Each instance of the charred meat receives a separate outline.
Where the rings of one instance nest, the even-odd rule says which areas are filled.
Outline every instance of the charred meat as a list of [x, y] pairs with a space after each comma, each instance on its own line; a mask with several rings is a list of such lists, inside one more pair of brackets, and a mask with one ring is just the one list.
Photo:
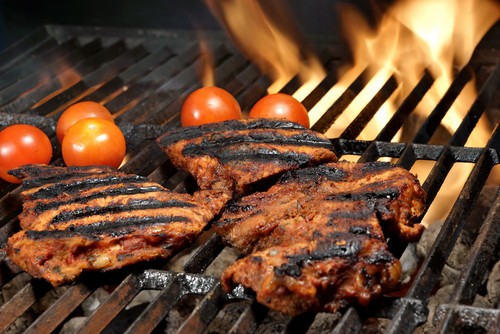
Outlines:
[[142, 261], [169, 257], [193, 241], [230, 198], [229, 193], [222, 191], [199, 191], [193, 195], [174, 193], [140, 176], [121, 173], [111, 168], [99, 167], [59, 167], [32, 165], [13, 170], [13, 174], [23, 180], [22, 188], [23, 210], [19, 217], [22, 230], [9, 238], [7, 244], [7, 253], [11, 260], [33, 276], [46, 279], [55, 286], [72, 281], [84, 271], [114, 269]]
[[[227, 207], [220, 221], [215, 224], [216, 231], [223, 236], [227, 243], [245, 253], [249, 253], [283, 222], [290, 217], [306, 217], [311, 215], [317, 207], [323, 207], [327, 204], [336, 203], [344, 206], [349, 203], [354, 203], [376, 213], [386, 235], [399, 238], [405, 241], [417, 241], [425, 228], [418, 221], [425, 208], [425, 193], [416, 178], [403, 168], [380, 162], [366, 163], [337, 162], [288, 172], [275, 185], [265, 192], [258, 192], [231, 203]], [[355, 205], [352, 215], [361, 215]]]
[[385, 163], [359, 163], [338, 162], [289, 172], [282, 176], [278, 183], [265, 192], [258, 192], [229, 204], [215, 228], [223, 237], [226, 243], [249, 255], [239, 260], [227, 269], [222, 276], [223, 287], [229, 292], [237, 283], [252, 289], [257, 293], [257, 300], [270, 308], [293, 316], [309, 310], [334, 312], [350, 303], [365, 305], [373, 298], [397, 286], [400, 274], [400, 263], [390, 252], [385, 240], [386, 234], [407, 241], [414, 241], [420, 237], [424, 227], [417, 223], [425, 208], [425, 194], [415, 177], [404, 169]]
[[[313, 238], [302, 238], [292, 237], [294, 230], [284, 238], [293, 242], [278, 244], [255, 252], [237, 261], [225, 270], [221, 279], [223, 288], [229, 292], [237, 283], [255, 291], [257, 301], [271, 309], [293, 316], [309, 311], [334, 312], [352, 303], [367, 305], [373, 298], [398, 286], [401, 269], [400, 262], [389, 252], [374, 214], [370, 219], [356, 220], [343, 219], [335, 222], [327, 215], [315, 216], [314, 222], [304, 221], [302, 234], [311, 234]], [[286, 223], [295, 226], [295, 222]], [[308, 225], [314, 223], [314, 227]]]
[[266, 119], [252, 119], [250, 120], [235, 120], [198, 126], [175, 129], [161, 136], [157, 141], [162, 150], [166, 153], [176, 167], [184, 170], [193, 175], [201, 189], [229, 189], [238, 194], [248, 193], [255, 185], [264, 180], [281, 175], [285, 172], [301, 167], [318, 165], [322, 163], [337, 161], [331, 142], [322, 135], [292, 122]]

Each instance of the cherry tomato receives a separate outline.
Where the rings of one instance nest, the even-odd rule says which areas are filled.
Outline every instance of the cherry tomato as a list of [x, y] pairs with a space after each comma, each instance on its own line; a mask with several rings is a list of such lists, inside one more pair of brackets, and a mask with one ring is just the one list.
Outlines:
[[241, 109], [237, 101], [230, 93], [223, 89], [216, 87], [204, 87], [195, 91], [188, 96], [183, 105], [181, 111], [181, 126], [191, 126], [228, 120], [238, 119], [242, 119]]
[[66, 109], [61, 115], [58, 120], [56, 127], [56, 134], [60, 144], [62, 142], [63, 138], [68, 129], [74, 124], [78, 121], [82, 119], [94, 117], [105, 119], [114, 122], [113, 117], [109, 110], [105, 107], [99, 103], [91, 101], [82, 101], [74, 104]]
[[306, 128], [310, 128], [310, 123], [307, 110], [300, 102], [290, 95], [280, 93], [268, 95], [259, 100], [252, 108], [249, 114], [249, 118], [268, 118], [285, 119], [300, 124]]
[[16, 124], [7, 127], [0, 131], [0, 177], [5, 180], [12, 183], [20, 183], [21, 181], [7, 172], [10, 170], [28, 164], [49, 164], [52, 157], [52, 145], [47, 135], [40, 129], [34, 126], [25, 124]]
[[79, 121], [69, 128], [64, 137], [62, 143], [62, 153], [63, 159], [67, 166], [85, 166], [92, 165], [109, 166], [118, 168], [123, 160], [126, 152], [126, 144], [124, 136], [119, 127], [112, 122], [104, 119], [96, 118], [87, 118]]

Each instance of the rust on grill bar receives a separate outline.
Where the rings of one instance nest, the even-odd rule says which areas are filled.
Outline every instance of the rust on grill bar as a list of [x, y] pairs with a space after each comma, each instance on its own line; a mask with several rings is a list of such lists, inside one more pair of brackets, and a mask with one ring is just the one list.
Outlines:
[[[388, 159], [408, 170], [424, 161], [434, 162], [428, 174], [423, 176], [423, 187], [428, 193], [428, 206], [433, 204], [452, 168], [460, 164], [473, 165], [450, 211], [443, 220], [440, 231], [406, 284], [400, 294], [384, 296], [367, 307], [350, 307], [339, 314], [308, 314], [293, 318], [271, 311], [254, 301], [254, 295], [239, 286], [230, 294], [223, 293], [218, 275], [239, 256], [225, 246], [219, 236], [208, 229], [187, 249], [168, 261], [155, 261], [111, 272], [85, 274], [73, 284], [56, 288], [21, 271], [0, 252], [0, 331], [41, 333], [65, 331], [147, 333], [167, 330], [178, 333], [224, 332], [233, 333], [261, 332], [274, 327], [274, 332], [343, 333], [375, 332], [383, 327], [386, 333], [414, 333], [425, 323], [441, 333], [470, 331], [492, 333], [498, 330], [500, 315], [498, 303], [480, 307], [474, 305], [478, 296], [485, 297], [486, 283], [484, 279], [498, 262], [500, 203], [498, 185], [486, 208], [487, 214], [475, 233], [470, 232], [468, 226], [486, 188], [487, 179], [499, 166], [500, 128], [496, 126], [484, 148], [465, 146], [480, 117], [492, 110], [498, 111], [498, 90], [500, 79], [498, 52], [488, 47], [478, 49], [470, 63], [457, 72], [454, 80], [423, 122], [416, 128], [407, 143], [393, 139], [437, 80], [426, 70], [371, 141], [357, 138], [400, 87], [395, 75], [387, 76], [361, 110], [336, 138], [330, 138], [339, 159], [351, 157], [360, 162]], [[155, 139], [171, 127], [179, 126], [179, 111], [186, 96], [201, 85], [197, 71], [204, 61], [194, 32], [58, 26], [46, 26], [33, 32], [0, 53], [0, 128], [16, 123], [29, 123], [42, 128], [56, 144], [55, 127], [57, 118], [66, 107], [77, 101], [92, 100], [103, 103], [113, 113], [127, 140], [127, 161], [121, 168], [122, 172], [140, 174], [175, 191], [193, 191], [193, 182], [185, 172], [176, 169], [155, 143]], [[246, 111], [266, 93], [271, 81], [221, 34], [206, 35], [213, 57], [216, 84], [230, 90]], [[329, 71], [302, 100], [309, 111], [338, 83], [338, 78], [332, 69], [349, 60], [344, 47], [321, 40], [316, 45], [320, 60]], [[359, 72], [312, 127], [325, 134], [362, 92], [375, 73], [364, 69]], [[445, 142], [437, 144], [432, 141], [445, 116], [466, 86], [475, 78], [478, 83], [478, 94], [461, 123]], [[0, 241], [2, 245], [19, 229], [17, 216], [21, 211], [20, 188], [0, 180]], [[440, 287], [446, 264], [458, 242], [466, 234], [472, 239], [465, 266], [458, 271], [452, 292], [432, 310], [429, 301]], [[281, 88], [281, 92], [294, 94], [303, 84], [296, 75]], [[401, 245], [391, 241], [391, 250], [400, 257], [418, 245]], [[56, 150], [52, 164], [62, 165], [60, 151]]]

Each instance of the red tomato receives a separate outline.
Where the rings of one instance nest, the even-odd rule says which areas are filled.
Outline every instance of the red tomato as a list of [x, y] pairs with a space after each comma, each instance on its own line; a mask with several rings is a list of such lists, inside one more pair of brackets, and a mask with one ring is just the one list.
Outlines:
[[56, 128], [56, 134], [60, 144], [62, 143], [63, 137], [70, 127], [78, 121], [82, 119], [95, 117], [105, 119], [114, 122], [113, 117], [109, 110], [105, 107], [99, 103], [91, 101], [82, 101], [74, 104], [66, 109], [61, 115], [58, 120]]
[[69, 128], [64, 137], [62, 143], [62, 156], [67, 166], [85, 166], [92, 165], [109, 166], [118, 168], [123, 160], [126, 152], [126, 144], [124, 136], [119, 127], [110, 121], [98, 118], [87, 118], [79, 121]]
[[310, 128], [310, 123], [307, 110], [298, 100], [289, 95], [281, 93], [267, 95], [260, 100], [251, 108], [249, 115], [250, 118], [268, 118], [285, 119], [300, 124], [306, 128]]
[[241, 110], [237, 101], [230, 93], [223, 89], [216, 87], [204, 87], [195, 91], [188, 96], [183, 105], [181, 111], [181, 126], [191, 126], [228, 120], [238, 119], [242, 118]]
[[52, 157], [52, 145], [47, 135], [37, 127], [25, 124], [18, 124], [5, 127], [0, 133], [0, 177], [5, 180], [12, 183], [21, 183], [19, 179], [7, 173], [10, 170], [28, 164], [49, 164]]

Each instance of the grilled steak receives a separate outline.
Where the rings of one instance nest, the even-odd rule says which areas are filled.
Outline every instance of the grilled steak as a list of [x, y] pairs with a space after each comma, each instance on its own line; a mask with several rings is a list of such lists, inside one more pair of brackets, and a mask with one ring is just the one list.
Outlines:
[[157, 141], [162, 150], [167, 154], [175, 166], [188, 172], [195, 177], [200, 189], [229, 189], [238, 194], [246, 193], [252, 190], [259, 182], [300, 167], [317, 165], [323, 163], [336, 161], [331, 142], [324, 136], [294, 123], [280, 120], [259, 119], [235, 120], [198, 126], [175, 129], [161, 136]]
[[22, 179], [23, 212], [18, 216], [23, 230], [10, 237], [7, 244], [7, 253], [12, 261], [34, 276], [48, 280], [55, 286], [74, 280], [83, 270], [111, 270], [142, 261], [169, 257], [178, 250], [190, 244], [227, 202], [230, 194], [223, 191], [199, 191], [193, 195], [174, 193], [140, 176], [121, 173], [111, 168], [97, 167], [58, 167], [31, 165], [13, 171], [14, 175]]
[[286, 242], [257, 251], [237, 261], [225, 270], [221, 278], [223, 288], [229, 292], [237, 283], [256, 291], [256, 300], [272, 309], [293, 316], [309, 311], [317, 311], [335, 312], [351, 303], [366, 305], [375, 297], [386, 291], [391, 290], [398, 285], [401, 269], [400, 263], [388, 250], [375, 216], [361, 219], [339, 219], [334, 222], [327, 214], [315, 216], [314, 221], [304, 221], [302, 225], [292, 221], [289, 227], [299, 225], [304, 229], [300, 233], [311, 234], [310, 238], [292, 237], [296, 230], [292, 229], [282, 233], [290, 233], [285, 238], [292, 242]]
[[[286, 219], [298, 216], [310, 216], [312, 210], [332, 202], [345, 203], [351, 202], [368, 207], [368, 209], [376, 212], [386, 235], [398, 237], [405, 241], [417, 241], [425, 228], [420, 224], [416, 224], [425, 207], [425, 194], [417, 179], [405, 169], [385, 163], [360, 163], [338, 162], [288, 172], [280, 178], [279, 182], [265, 192], [258, 192], [245, 197], [241, 200], [229, 204], [220, 220], [215, 225], [215, 230], [222, 235], [227, 243], [245, 253], [249, 253]], [[352, 215], [359, 215], [359, 210], [353, 210]]]
[[227, 269], [222, 276], [223, 287], [228, 292], [238, 283], [257, 292], [257, 300], [271, 308], [293, 316], [309, 310], [333, 312], [349, 303], [354, 302], [364, 305], [374, 297], [396, 286], [400, 276], [400, 263], [389, 251], [384, 234], [410, 241], [418, 239], [424, 228], [417, 221], [424, 211], [425, 195], [416, 178], [404, 169], [385, 163], [368, 163], [364, 164], [340, 162], [288, 172], [282, 176], [278, 183], [265, 192], [254, 193], [228, 205], [220, 220], [215, 225], [216, 231], [223, 236], [226, 243], [249, 255], [239, 260]]

